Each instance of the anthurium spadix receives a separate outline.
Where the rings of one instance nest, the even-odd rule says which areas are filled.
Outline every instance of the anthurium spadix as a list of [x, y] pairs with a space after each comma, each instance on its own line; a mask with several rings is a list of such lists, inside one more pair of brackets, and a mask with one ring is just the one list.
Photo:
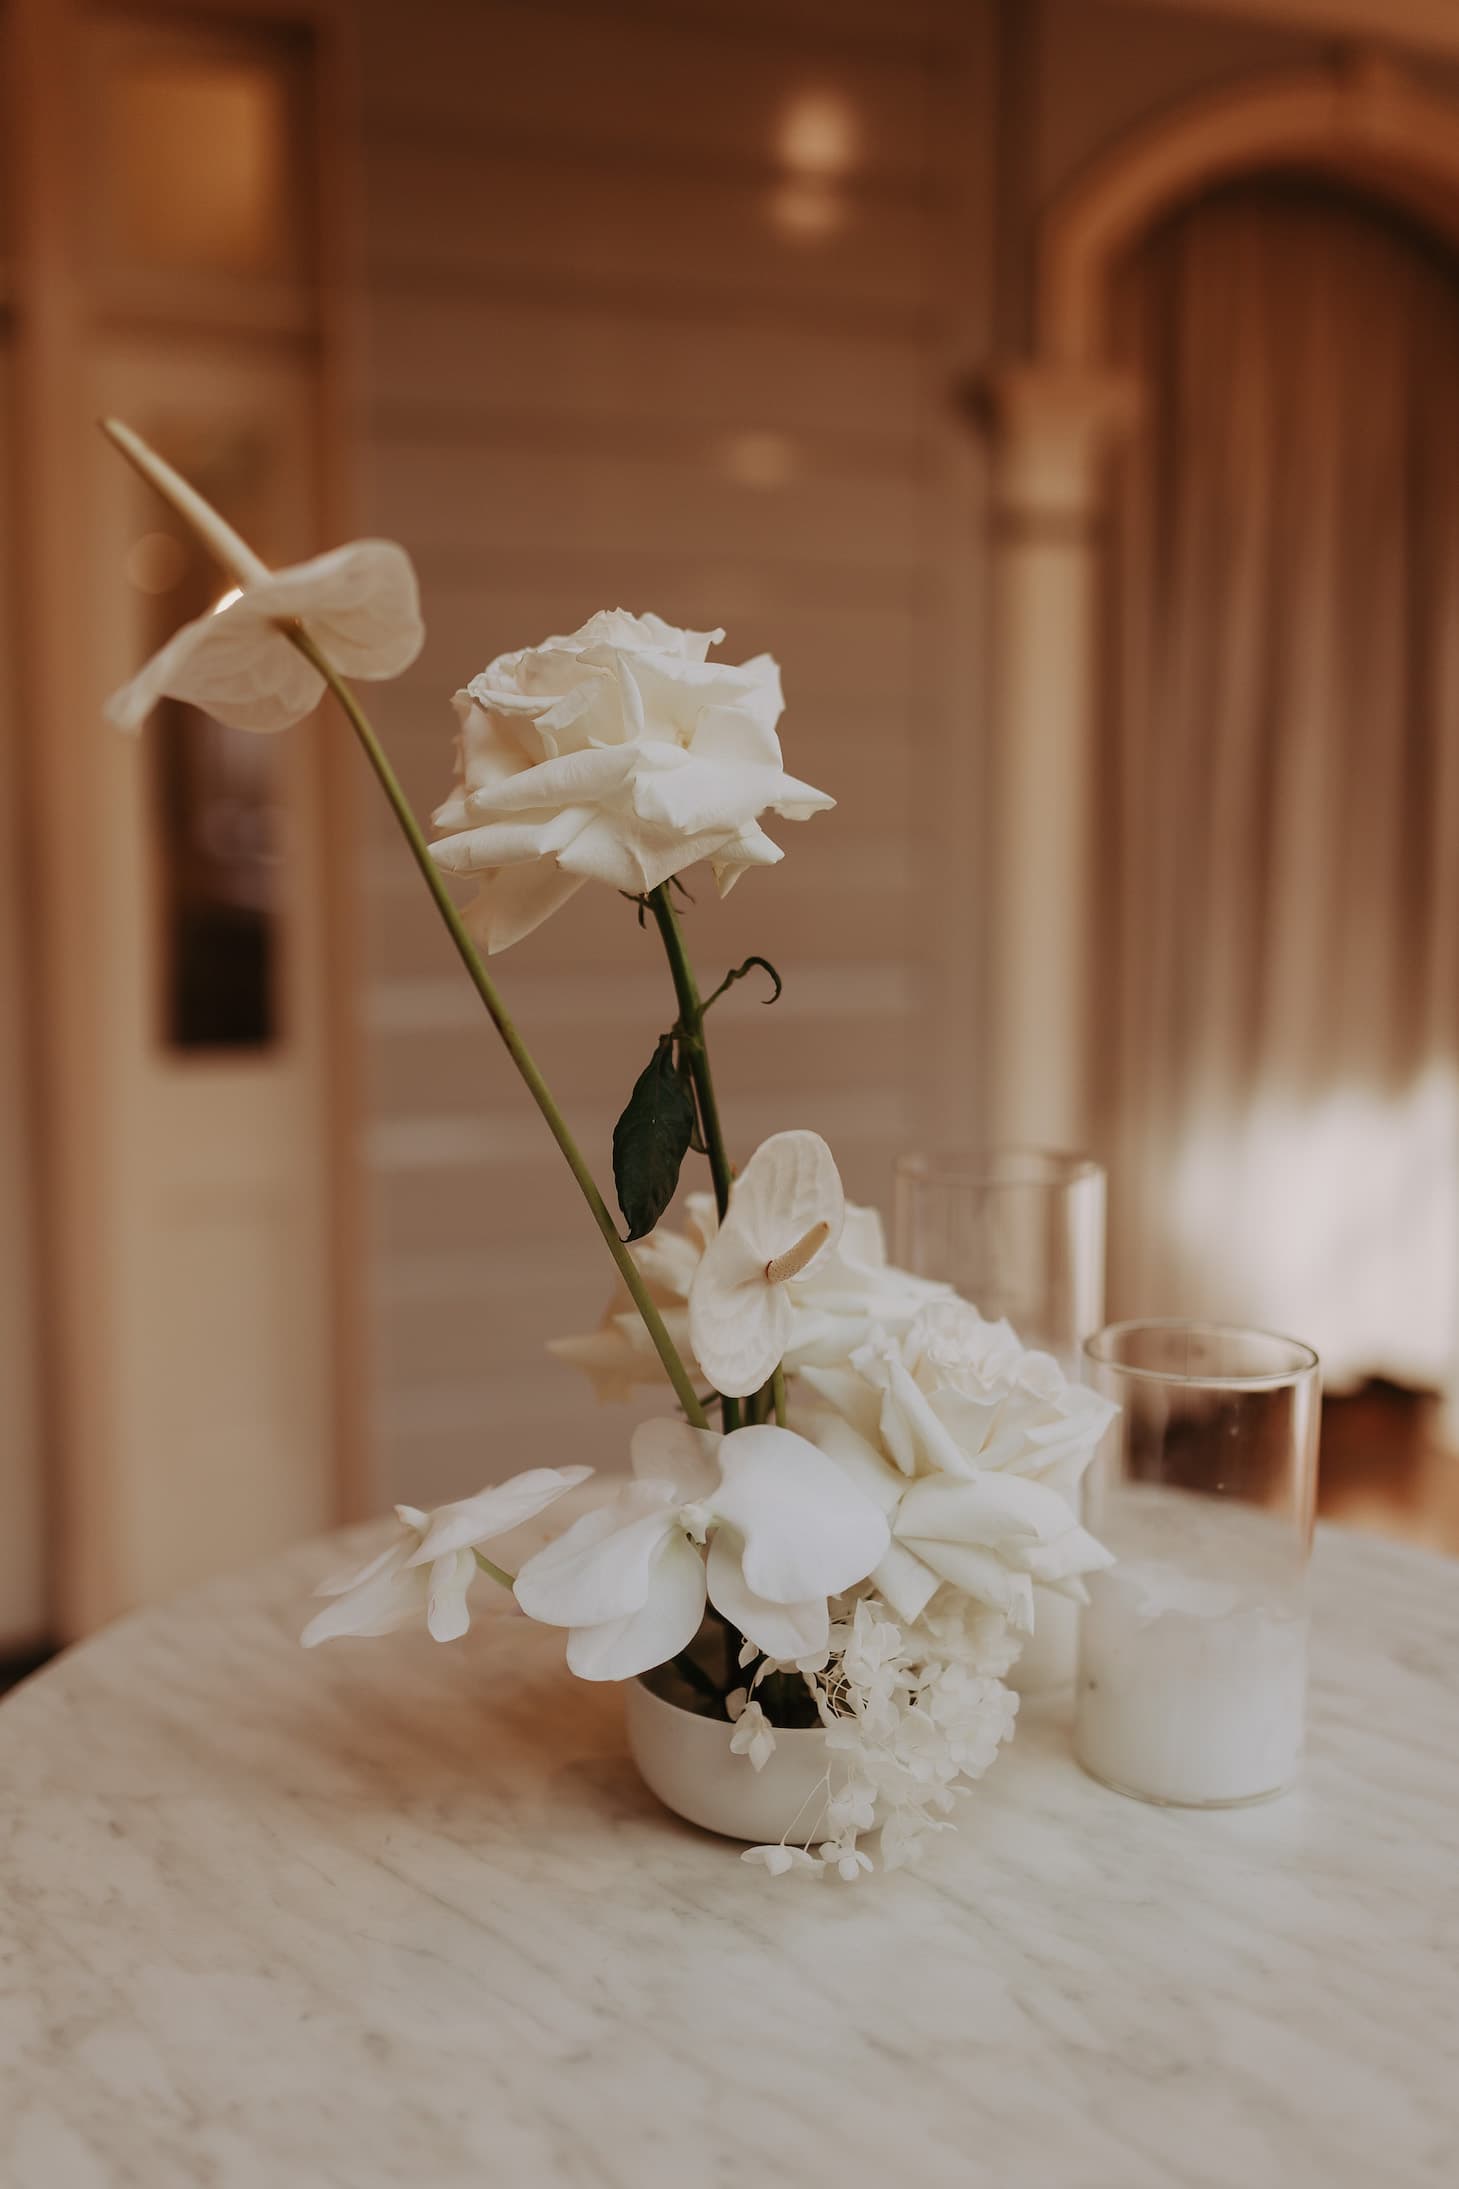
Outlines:
[[591, 1468], [578, 1466], [561, 1469], [537, 1468], [430, 1513], [404, 1505], [395, 1507], [399, 1526], [395, 1541], [362, 1568], [323, 1584], [316, 1593], [333, 1599], [306, 1627], [301, 1638], [306, 1647], [343, 1636], [367, 1637], [391, 1633], [423, 1616], [434, 1639], [443, 1642], [460, 1637], [469, 1627], [468, 1590], [478, 1571], [477, 1547], [493, 1542], [534, 1518], [591, 1474]]
[[717, 1391], [740, 1398], [761, 1389], [781, 1362], [791, 1334], [794, 1310], [788, 1287], [838, 1244], [847, 1214], [842, 1183], [830, 1148], [817, 1134], [802, 1130], [777, 1133], [760, 1146], [734, 1184], [726, 1217], [706, 1247], [689, 1289], [689, 1340], [699, 1364]]
[[395, 677], [416, 659], [424, 640], [415, 572], [403, 548], [387, 540], [363, 539], [291, 567], [272, 572], [209, 504], [137, 435], [118, 421], [108, 420], [103, 429], [175, 508], [185, 514], [234, 581], [234, 590], [212, 612], [184, 625], [107, 705], [107, 716], [122, 729], [137, 730], [159, 700], [168, 695], [193, 705], [232, 727], [259, 732], [282, 731], [314, 710], [325, 691], [325, 678], [285, 635], [285, 627], [298, 626], [342, 674], [365, 680]]
[[518, 1601], [531, 1618], [568, 1629], [568, 1665], [580, 1678], [626, 1680], [673, 1658], [689, 1645], [704, 1618], [706, 1599], [765, 1655], [787, 1663], [823, 1654], [830, 1638], [827, 1599], [867, 1578], [885, 1553], [889, 1539], [886, 1517], [824, 1453], [789, 1431], [766, 1425], [743, 1428], [724, 1438], [661, 1419], [641, 1426], [631, 1442], [635, 1475], [608, 1504], [584, 1516], [524, 1565], [515, 1582]]

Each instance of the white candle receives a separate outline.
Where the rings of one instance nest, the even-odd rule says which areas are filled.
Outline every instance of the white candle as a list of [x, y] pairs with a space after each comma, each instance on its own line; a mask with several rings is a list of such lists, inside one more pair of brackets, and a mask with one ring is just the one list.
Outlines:
[[1242, 1802], [1277, 1792], [1292, 1781], [1300, 1757], [1305, 1709], [1307, 1628], [1300, 1581], [1290, 1569], [1290, 1530], [1265, 1513], [1178, 1491], [1140, 1486], [1119, 1495], [1102, 1531], [1120, 1563], [1089, 1580], [1090, 1601], [1082, 1620], [1075, 1747], [1080, 1763], [1109, 1785], [1157, 1801], [1193, 1805]]

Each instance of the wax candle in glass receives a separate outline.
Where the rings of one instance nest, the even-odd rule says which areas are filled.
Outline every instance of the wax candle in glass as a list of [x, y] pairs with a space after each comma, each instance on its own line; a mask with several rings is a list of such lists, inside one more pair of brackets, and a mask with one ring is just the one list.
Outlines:
[[[1027, 1346], [1052, 1353], [1070, 1378], [1081, 1379], [1083, 1343], [1104, 1321], [1105, 1175], [1101, 1166], [1087, 1156], [1035, 1149], [1005, 1148], [982, 1151], [915, 1152], [899, 1157], [895, 1167], [893, 1257], [912, 1272], [949, 1283], [989, 1319], [1006, 1318]], [[1035, 1628], [1011, 1677], [1025, 1695], [1068, 1686], [1074, 1679], [1078, 1612], [1068, 1598], [1041, 1587], [1035, 1591]]]
[[1307, 1641], [1306, 1584], [1314, 1512], [1321, 1377], [1316, 1353], [1294, 1340], [1230, 1326], [1165, 1320], [1115, 1324], [1088, 1340], [1088, 1380], [1120, 1406], [1089, 1479], [1086, 1522], [1117, 1559], [1112, 1568], [1088, 1578], [1089, 1602], [1081, 1617], [1074, 1751], [1085, 1770], [1118, 1792], [1174, 1806], [1222, 1807], [1266, 1799], [1288, 1787], [1299, 1768], [1305, 1713]]

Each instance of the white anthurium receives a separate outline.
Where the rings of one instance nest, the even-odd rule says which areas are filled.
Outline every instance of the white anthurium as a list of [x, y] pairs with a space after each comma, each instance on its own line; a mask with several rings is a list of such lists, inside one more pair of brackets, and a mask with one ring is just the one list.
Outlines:
[[442, 1643], [460, 1637], [469, 1627], [468, 1591], [479, 1569], [474, 1552], [534, 1518], [592, 1473], [589, 1467], [538, 1468], [431, 1512], [404, 1505], [395, 1507], [399, 1526], [396, 1539], [362, 1568], [322, 1584], [316, 1593], [332, 1600], [306, 1627], [301, 1638], [306, 1647], [339, 1637], [371, 1637], [391, 1633], [423, 1617], [433, 1638]]
[[[810, 1365], [835, 1367], [876, 1330], [894, 1333], [905, 1328], [927, 1304], [952, 1297], [951, 1287], [913, 1275], [888, 1263], [882, 1222], [876, 1210], [847, 1203], [842, 1238], [785, 1285], [792, 1312], [782, 1359], [788, 1375]], [[597, 1331], [550, 1341], [548, 1351], [588, 1374], [600, 1399], [625, 1399], [638, 1386], [661, 1383], [662, 1368], [641, 1319], [623, 1289], [612, 1298]], [[695, 1193], [684, 1197], [688, 1230], [678, 1233], [662, 1226], [632, 1248], [635, 1257], [676, 1344], [687, 1354], [691, 1349], [686, 1305], [695, 1273], [718, 1224], [712, 1194]]]
[[747, 1427], [722, 1438], [677, 1421], [655, 1420], [636, 1430], [631, 1447], [635, 1475], [608, 1504], [584, 1516], [523, 1566], [516, 1583], [517, 1600], [532, 1619], [569, 1629], [567, 1663], [579, 1677], [596, 1680], [628, 1679], [672, 1659], [694, 1639], [709, 1601], [764, 1654], [787, 1663], [824, 1653], [829, 1637], [828, 1599], [868, 1576], [887, 1549], [887, 1520], [826, 1456], [800, 1436], [768, 1425]]
[[237, 582], [213, 611], [183, 626], [105, 706], [110, 721], [135, 732], [163, 696], [177, 697], [232, 727], [255, 732], [282, 731], [314, 710], [326, 690], [324, 678], [287, 638], [284, 627], [299, 626], [343, 675], [364, 680], [396, 677], [416, 659], [424, 642], [416, 576], [406, 550], [388, 540], [364, 539], [278, 571], [271, 571], [221, 517], [137, 435], [118, 421], [106, 421], [107, 434], [190, 521]]
[[597, 613], [578, 632], [498, 657], [455, 698], [459, 724], [457, 782], [434, 818], [441, 837], [432, 850], [443, 870], [480, 881], [466, 922], [490, 954], [527, 936], [589, 879], [639, 896], [701, 859], [710, 860], [722, 895], [749, 866], [775, 864], [784, 855], [757, 823], [765, 810], [798, 821], [835, 805], [831, 797], [784, 773], [776, 725], [783, 706], [777, 665], [765, 655], [738, 666], [705, 659], [725, 633], [691, 631], [619, 609]]
[[795, 1317], [788, 1286], [839, 1244], [845, 1221], [844, 1189], [830, 1149], [820, 1136], [808, 1131], [788, 1131], [771, 1136], [757, 1150], [733, 1185], [726, 1217], [706, 1247], [689, 1291], [689, 1335], [694, 1356], [715, 1389], [732, 1398], [759, 1391], [782, 1361]]

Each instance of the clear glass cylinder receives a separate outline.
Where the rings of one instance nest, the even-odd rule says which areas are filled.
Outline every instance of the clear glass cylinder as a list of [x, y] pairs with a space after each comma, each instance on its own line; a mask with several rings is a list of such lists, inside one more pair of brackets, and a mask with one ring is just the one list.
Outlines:
[[1087, 1380], [1120, 1406], [1089, 1479], [1085, 1522], [1116, 1559], [1108, 1570], [1088, 1577], [1090, 1601], [1081, 1618], [1074, 1753], [1087, 1772], [1120, 1793], [1173, 1806], [1225, 1807], [1267, 1799], [1289, 1786], [1298, 1770], [1306, 1715], [1307, 1577], [1315, 1502], [1321, 1373], [1315, 1352], [1295, 1340], [1231, 1326], [1162, 1320], [1113, 1324], [1086, 1344]]
[[[980, 1151], [912, 1152], [897, 1159], [894, 1178], [893, 1259], [916, 1274], [946, 1282], [990, 1319], [1006, 1318], [1026, 1345], [1053, 1354], [1070, 1378], [1081, 1380], [1083, 1344], [1104, 1322], [1105, 1174], [1099, 1163], [1084, 1155], [1036, 1149], [1005, 1148]], [[1034, 1632], [1015, 1667], [1012, 1683], [1025, 1695], [1067, 1686], [1075, 1679], [1077, 1608], [1063, 1595], [1037, 1588]]]

